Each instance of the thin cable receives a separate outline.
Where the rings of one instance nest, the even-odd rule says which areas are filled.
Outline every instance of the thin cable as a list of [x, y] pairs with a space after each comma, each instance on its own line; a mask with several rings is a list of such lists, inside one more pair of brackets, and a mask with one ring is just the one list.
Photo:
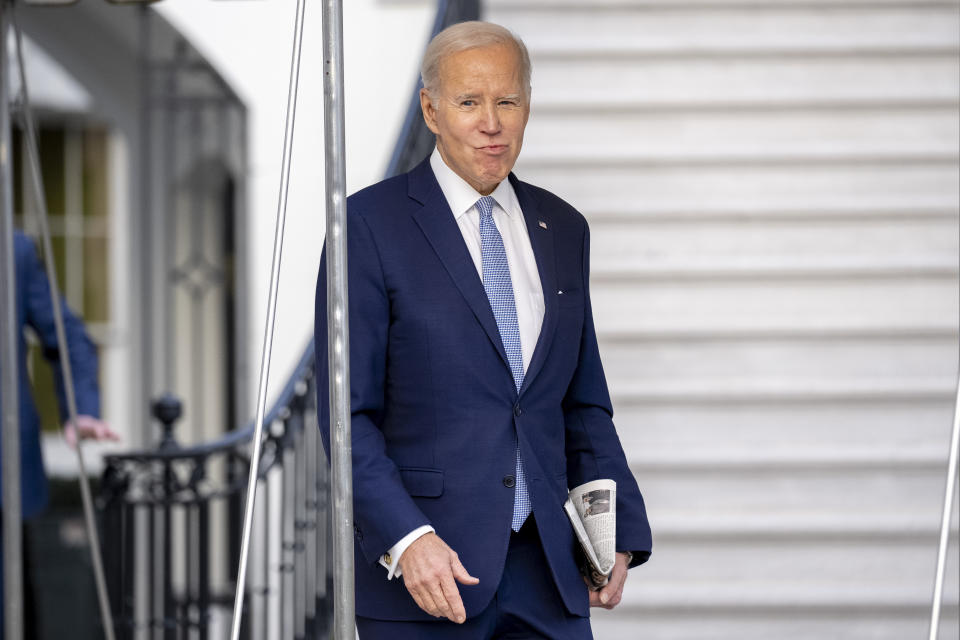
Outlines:
[[305, 5], [304, 0], [298, 0], [297, 4], [287, 101], [278, 204], [266, 323], [262, 350], [255, 427], [247, 488], [242, 538], [230, 640], [238, 640], [240, 632], [248, 559], [262, 442], [263, 425], [271, 359], [285, 223], [297, 98]]
[[[25, 130], [25, 139], [36, 206], [37, 219], [39, 223], [44, 251], [44, 262], [50, 286], [50, 293], [61, 368], [64, 381], [69, 420], [76, 431], [78, 416], [68, 344], [65, 333], [62, 309], [49, 229], [47, 205], [41, 179], [40, 167], [36, 141], [36, 132], [30, 103], [23, 56], [22, 35], [15, 12], [10, 12], [15, 35], [18, 68], [21, 84], [20, 91], [22, 97], [21, 112]], [[105, 636], [109, 640], [114, 640], [114, 632], [93, 505], [82, 449], [82, 442], [78, 435], [75, 451], [79, 467], [79, 482], [101, 617]]]
[[942, 595], [948, 546], [951, 514], [955, 488], [957, 480], [958, 448], [960, 441], [960, 378], [958, 378], [958, 384], [949, 456], [946, 487], [944, 501], [937, 566], [931, 614], [929, 640], [937, 640], [940, 619]]

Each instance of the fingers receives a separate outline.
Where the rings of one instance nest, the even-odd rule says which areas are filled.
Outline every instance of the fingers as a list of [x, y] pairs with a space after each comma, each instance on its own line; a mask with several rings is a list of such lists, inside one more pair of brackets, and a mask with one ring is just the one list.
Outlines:
[[623, 596], [623, 586], [627, 579], [627, 570], [618, 562], [610, 575], [610, 581], [600, 592], [600, 598], [601, 606], [607, 609], [612, 609], [620, 603], [620, 600]]
[[443, 615], [453, 622], [460, 623], [464, 622], [466, 617], [464, 606], [452, 574], [451, 573], [441, 578], [440, 587], [440, 598], [442, 598], [444, 604], [441, 608]]
[[465, 621], [465, 614], [462, 602], [456, 587], [453, 581], [452, 576], [448, 575], [446, 580], [437, 578], [443, 582], [427, 583], [422, 583], [416, 580], [407, 579], [407, 573], [404, 574], [405, 583], [411, 595], [420, 608], [431, 615], [437, 617], [444, 617], [459, 623]]
[[[452, 620], [454, 615], [443, 589], [442, 584], [444, 577], [442, 574], [433, 578], [438, 582], [429, 582], [420, 586], [421, 595], [425, 601], [429, 601], [432, 605], [430, 614], [439, 617], [444, 617]], [[448, 576], [446, 578], [452, 582], [452, 578]]]
[[418, 588], [416, 589], [408, 589], [417, 605], [423, 610], [429, 614], [438, 617], [440, 616], [439, 609], [436, 605], [432, 597], [428, 591], [424, 591]]
[[116, 432], [112, 431], [106, 423], [96, 418], [86, 415], [78, 415], [76, 421], [75, 428], [71, 428], [71, 423], [66, 424], [65, 436], [68, 443], [74, 447], [78, 439], [92, 439], [102, 441], [119, 441], [120, 437]]
[[618, 590], [611, 580], [608, 584], [598, 591], [589, 590], [589, 603], [590, 607], [598, 607], [610, 610], [614, 608], [620, 601], [620, 595], [622, 591]]
[[76, 431], [72, 423], [68, 423], [65, 428], [64, 433], [64, 437], [67, 443], [70, 448], [75, 448], [77, 440]]
[[604, 606], [600, 599], [600, 593], [597, 591], [589, 590], [589, 603], [590, 607], [600, 607]]
[[600, 607], [611, 610], [621, 602], [623, 589], [627, 575], [626, 565], [618, 560], [613, 569], [610, 575], [609, 582], [598, 592], [591, 591], [589, 595], [590, 603], [590, 607]]
[[85, 432], [84, 437], [89, 437], [98, 440], [120, 441], [119, 435], [113, 431], [103, 422], [99, 422], [93, 426], [88, 436]]
[[443, 594], [450, 609], [450, 613], [447, 617], [454, 622], [461, 623], [466, 620], [465, 609], [459, 591], [454, 580], [467, 585], [474, 585], [479, 583], [479, 579], [470, 575], [460, 561], [456, 553], [450, 550], [450, 564], [451, 572], [449, 576], [444, 576], [441, 582]]
[[479, 583], [479, 579], [470, 575], [469, 573], [459, 560], [457, 554], [453, 553], [452, 571], [455, 579], [462, 584], [467, 585], [475, 585]]
[[622, 594], [622, 585], [618, 586], [611, 582], [602, 589], [597, 595], [602, 607], [609, 609], [613, 609], [620, 602]]
[[459, 561], [456, 554], [436, 534], [426, 534], [413, 543], [404, 552], [400, 559], [404, 582], [409, 592], [419, 607], [434, 617], [444, 617], [456, 623], [463, 623], [466, 619], [465, 609], [456, 584], [457, 579], [464, 584], [478, 584], [478, 579], [471, 576]]

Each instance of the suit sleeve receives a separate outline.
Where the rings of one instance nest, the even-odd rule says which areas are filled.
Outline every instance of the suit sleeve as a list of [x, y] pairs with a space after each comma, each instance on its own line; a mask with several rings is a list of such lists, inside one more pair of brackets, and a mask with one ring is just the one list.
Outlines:
[[[50, 282], [31, 242], [26, 242], [28, 247], [23, 256], [23, 277], [25, 309], [25, 321], [35, 332], [42, 346], [44, 356], [53, 369], [61, 421], [65, 422], [70, 415], [66, 399], [65, 386], [56, 331], [53, 306], [50, 295]], [[65, 300], [61, 298], [65, 334], [67, 342], [78, 415], [100, 416], [100, 399], [98, 379], [98, 358], [95, 346], [87, 334], [82, 322], [67, 306]]]
[[566, 436], [567, 471], [570, 487], [601, 478], [612, 478], [617, 484], [617, 520], [616, 547], [618, 551], [631, 551], [634, 557], [632, 567], [645, 562], [651, 554], [652, 539], [643, 498], [628, 463], [612, 420], [613, 411], [599, 353], [589, 293], [589, 230], [584, 221], [582, 260], [584, 301], [584, 321], [577, 368], [566, 392], [563, 404]]
[[[397, 466], [387, 455], [385, 441], [380, 429], [385, 409], [385, 391], [390, 305], [377, 248], [369, 227], [360, 215], [348, 214], [347, 232], [348, 258], [350, 367], [353, 481], [355, 536], [366, 559], [371, 564], [376, 563], [381, 555], [413, 530], [430, 523], [403, 486]], [[326, 249], [321, 260], [316, 296], [315, 333], [319, 425], [326, 452], [330, 453], [329, 379], [327, 337]]]

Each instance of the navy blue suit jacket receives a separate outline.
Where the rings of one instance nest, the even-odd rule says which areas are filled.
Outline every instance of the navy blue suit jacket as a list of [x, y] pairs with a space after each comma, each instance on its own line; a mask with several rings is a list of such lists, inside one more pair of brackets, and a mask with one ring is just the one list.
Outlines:
[[[617, 549], [634, 551], [634, 565], [646, 561], [652, 545], [643, 499], [629, 468], [611, 418], [612, 410], [598, 350], [589, 297], [589, 235], [586, 221], [574, 208], [548, 192], [510, 177], [525, 218], [545, 296], [545, 313], [540, 336], [520, 392], [516, 390], [492, 310], [461, 233], [427, 160], [410, 172], [361, 190], [348, 199], [348, 267], [357, 615], [382, 619], [429, 620], [406, 591], [402, 580], [388, 580], [377, 559], [409, 531], [430, 523], [480, 584], [459, 587], [469, 617], [487, 606], [500, 582], [509, 540], [514, 491], [503, 479], [515, 472], [515, 443], [518, 435], [535, 517], [547, 560], [566, 608], [575, 615], [589, 616], [588, 592], [575, 564], [573, 534], [562, 507], [569, 487], [601, 477], [614, 478], [618, 488]], [[315, 337], [321, 434], [329, 453], [326, 278], [324, 257], [317, 289]]]
[[[49, 489], [43, 465], [40, 437], [40, 421], [32, 396], [26, 361], [27, 348], [23, 328], [31, 327], [42, 345], [44, 355], [54, 370], [61, 422], [66, 422], [68, 412], [61, 369], [48, 279], [31, 239], [20, 233], [14, 233], [16, 320], [19, 328], [17, 349], [19, 418], [20, 428], [22, 513], [26, 519], [40, 512], [48, 503]], [[70, 356], [78, 413], [98, 417], [100, 413], [96, 349], [84, 330], [82, 322], [69, 310], [64, 301], [63, 306], [66, 338], [70, 348]]]

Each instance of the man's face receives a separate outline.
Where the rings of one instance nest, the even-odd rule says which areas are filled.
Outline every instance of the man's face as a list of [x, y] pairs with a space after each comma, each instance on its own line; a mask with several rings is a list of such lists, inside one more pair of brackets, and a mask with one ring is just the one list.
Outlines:
[[436, 134], [438, 150], [447, 165], [482, 195], [489, 195], [512, 169], [521, 149], [524, 130], [529, 114], [529, 102], [520, 75], [520, 65], [516, 50], [511, 45], [497, 45], [458, 52], [443, 60], [440, 66], [440, 85], [433, 102], [425, 89], [420, 94], [422, 110], [428, 127]]

